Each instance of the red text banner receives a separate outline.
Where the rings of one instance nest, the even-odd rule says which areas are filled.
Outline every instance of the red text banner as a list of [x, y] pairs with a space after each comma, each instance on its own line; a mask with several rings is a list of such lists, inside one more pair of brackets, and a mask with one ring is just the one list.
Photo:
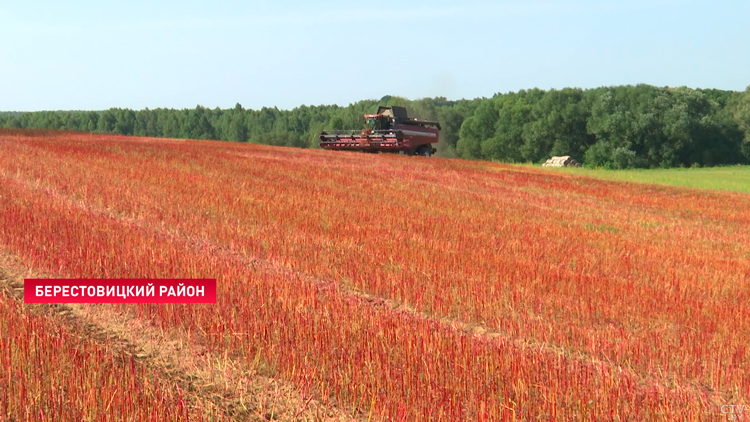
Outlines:
[[25, 279], [24, 286], [24, 303], [216, 303], [216, 279]]

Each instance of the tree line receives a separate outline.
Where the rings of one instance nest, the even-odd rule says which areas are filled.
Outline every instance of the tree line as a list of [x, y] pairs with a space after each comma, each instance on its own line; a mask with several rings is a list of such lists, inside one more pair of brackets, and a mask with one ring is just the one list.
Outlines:
[[616, 168], [642, 168], [688, 166], [707, 166], [750, 163], [750, 87], [744, 92], [704, 89], [657, 87], [643, 84], [589, 89], [531, 90], [497, 94], [490, 98], [452, 101], [442, 97], [413, 100], [389, 96], [376, 100], [363, 100], [345, 107], [335, 105], [301, 106], [288, 111], [265, 107], [259, 110], [245, 109], [239, 104], [230, 109], [209, 108], [198, 106], [194, 109], [168, 109], [164, 108], [137, 110], [114, 108], [103, 111], [53, 111], [0, 113], [0, 126], [8, 128], [39, 128], [111, 133], [139, 136], [222, 140], [308, 148], [317, 148], [318, 135], [325, 130], [363, 128], [363, 114], [374, 112], [380, 104], [407, 106], [410, 116], [439, 121], [442, 127], [439, 155], [513, 162], [541, 162], [554, 155], [570, 155], [589, 166]]

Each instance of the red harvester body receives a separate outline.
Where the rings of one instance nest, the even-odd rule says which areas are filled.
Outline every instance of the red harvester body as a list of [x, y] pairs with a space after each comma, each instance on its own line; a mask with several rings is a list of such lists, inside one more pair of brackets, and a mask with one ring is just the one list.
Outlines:
[[320, 147], [324, 149], [369, 152], [392, 152], [413, 155], [429, 156], [437, 152], [433, 146], [439, 139], [440, 124], [438, 122], [426, 121], [408, 118], [406, 109], [402, 107], [385, 107], [381, 106], [376, 114], [364, 115], [368, 126], [362, 131], [350, 130], [329, 132], [323, 132], [320, 136]]

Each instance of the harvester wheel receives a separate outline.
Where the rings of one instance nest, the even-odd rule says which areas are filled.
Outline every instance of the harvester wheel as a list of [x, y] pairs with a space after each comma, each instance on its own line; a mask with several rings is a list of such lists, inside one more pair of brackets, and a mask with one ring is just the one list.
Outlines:
[[417, 155], [428, 157], [432, 154], [432, 149], [430, 146], [426, 145], [421, 145], [414, 151], [416, 156]]

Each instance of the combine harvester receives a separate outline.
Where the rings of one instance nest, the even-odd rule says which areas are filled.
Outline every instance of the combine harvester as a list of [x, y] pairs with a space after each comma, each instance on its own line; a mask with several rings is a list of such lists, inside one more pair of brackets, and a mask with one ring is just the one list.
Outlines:
[[419, 120], [407, 117], [406, 108], [397, 106], [389, 107], [380, 106], [376, 114], [364, 115], [367, 127], [360, 132], [354, 130], [336, 131], [332, 133], [323, 132], [320, 136], [320, 148], [334, 150], [357, 151], [374, 153], [379, 152], [389, 152], [412, 155], [432, 156], [436, 151], [432, 144], [436, 144], [439, 139], [440, 124], [436, 122]]

